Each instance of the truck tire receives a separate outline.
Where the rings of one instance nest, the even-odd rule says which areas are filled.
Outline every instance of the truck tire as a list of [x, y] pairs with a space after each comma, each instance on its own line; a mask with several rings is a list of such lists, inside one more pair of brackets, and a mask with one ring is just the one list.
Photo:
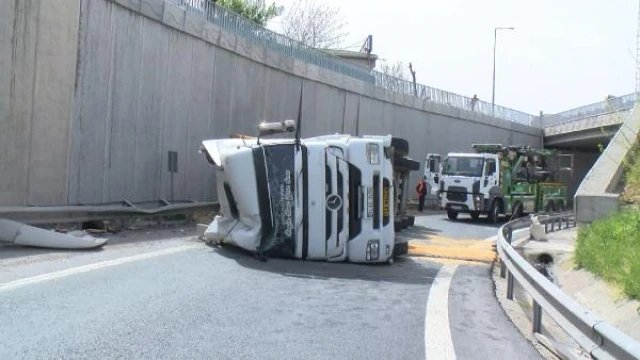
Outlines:
[[407, 254], [409, 249], [408, 242], [403, 242], [401, 243], [397, 243], [394, 245], [393, 256], [394, 257], [396, 257]]
[[449, 210], [447, 212], [448, 219], [453, 221], [457, 219], [459, 213], [455, 211]]
[[415, 217], [411, 215], [408, 215], [407, 217], [407, 221], [408, 227], [411, 227], [415, 225]]
[[514, 208], [513, 209], [511, 217], [511, 220], [523, 217], [524, 214], [523, 205], [522, 203], [516, 203]]
[[394, 170], [407, 171], [418, 171], [420, 168], [420, 163], [411, 159], [403, 157], [400, 157], [395, 159], [394, 166]]
[[548, 202], [545, 207], [545, 213], [550, 214], [554, 212], [555, 211], [554, 204], [552, 202]]
[[391, 142], [391, 147], [393, 147], [396, 154], [401, 156], [402, 157], [407, 156], [409, 153], [409, 144], [407, 140], [402, 138], [394, 137], [392, 137]]
[[477, 221], [479, 219], [480, 215], [480, 213], [475, 211], [471, 211], [473, 212], [470, 212], [470, 217], [473, 219], [471, 220]]
[[500, 213], [500, 207], [499, 200], [495, 199], [492, 203], [491, 207], [488, 214], [488, 219], [490, 223], [495, 224], [498, 222]]

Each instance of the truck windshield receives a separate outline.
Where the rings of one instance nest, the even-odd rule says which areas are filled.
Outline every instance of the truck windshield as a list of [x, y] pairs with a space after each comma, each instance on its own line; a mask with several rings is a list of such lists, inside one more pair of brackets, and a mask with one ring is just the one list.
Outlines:
[[482, 171], [484, 163], [484, 159], [480, 157], [448, 157], [445, 161], [443, 167], [442, 175], [466, 176], [470, 176], [477, 177], [482, 176]]
[[[277, 257], [294, 257], [296, 248], [296, 229], [304, 222], [307, 214], [305, 210], [302, 219], [295, 219], [295, 197], [296, 191], [295, 187], [298, 183], [298, 176], [303, 176], [303, 184], [307, 184], [306, 148], [302, 146], [303, 158], [302, 172], [296, 172], [295, 163], [296, 146], [292, 144], [277, 144], [275, 145], [265, 145], [253, 148], [253, 154], [257, 180], [259, 209], [262, 226], [261, 242], [258, 250], [264, 254]], [[301, 191], [304, 200], [306, 204], [307, 191]], [[306, 245], [307, 237], [305, 232], [303, 241]]]

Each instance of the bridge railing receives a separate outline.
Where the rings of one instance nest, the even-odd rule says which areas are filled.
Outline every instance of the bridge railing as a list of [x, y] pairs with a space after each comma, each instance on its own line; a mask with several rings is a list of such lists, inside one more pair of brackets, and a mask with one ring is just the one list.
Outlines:
[[542, 118], [542, 125], [544, 128], [556, 125], [594, 116], [631, 109], [635, 106], [636, 100], [636, 92], [622, 96], [613, 98], [603, 101], [583, 106], [556, 114], [546, 115]]
[[363, 81], [388, 90], [464, 110], [477, 112], [526, 125], [539, 127], [539, 117], [509, 108], [497, 105], [493, 106], [489, 103], [428, 86], [387, 75], [383, 73], [350, 63], [337, 56], [305, 45], [280, 34], [261, 27], [231, 11], [208, 0], [164, 0], [183, 8], [191, 13], [198, 14], [223, 29], [243, 37], [272, 51]]
[[[528, 228], [532, 223], [531, 218], [520, 218], [507, 223], [499, 229], [496, 245], [501, 264], [501, 277], [507, 277], [507, 299], [513, 300], [515, 280], [533, 298], [533, 313], [532, 330], [534, 334], [542, 333], [542, 318], [543, 310], [581, 347], [595, 359], [640, 359], [640, 344], [616, 328], [604, 321], [591, 311], [583, 307], [566, 294], [537, 269], [523, 258], [511, 245], [513, 239], [514, 231]], [[540, 223], [545, 225], [545, 232], [553, 231], [575, 226], [575, 215], [571, 213], [562, 213], [539, 217]]]

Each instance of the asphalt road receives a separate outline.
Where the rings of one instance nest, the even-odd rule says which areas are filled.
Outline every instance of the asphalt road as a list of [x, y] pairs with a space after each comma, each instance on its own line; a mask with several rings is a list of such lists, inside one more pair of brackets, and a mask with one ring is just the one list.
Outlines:
[[[271, 259], [264, 263], [234, 249], [209, 247], [189, 236], [191, 230], [163, 233], [162, 240], [147, 241], [154, 233], [139, 236], [128, 234], [128, 241], [119, 240], [99, 251], [81, 252], [46, 252], [27, 249], [0, 248], [0, 358], [60, 358], [275, 359], [425, 359], [444, 359], [448, 353], [460, 359], [536, 359], [540, 356], [504, 315], [495, 298], [489, 265], [428, 260], [423, 258], [405, 258], [390, 265], [370, 266]], [[426, 229], [454, 238], [482, 238], [495, 235], [495, 229], [487, 224], [451, 223], [441, 214], [418, 219], [417, 223]]]

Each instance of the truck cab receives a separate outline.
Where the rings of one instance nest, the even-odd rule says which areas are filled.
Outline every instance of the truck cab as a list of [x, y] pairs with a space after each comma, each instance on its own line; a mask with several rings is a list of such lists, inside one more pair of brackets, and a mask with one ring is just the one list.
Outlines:
[[220, 204], [220, 214], [216, 215], [203, 236], [207, 242], [230, 244], [265, 256], [330, 261], [345, 261], [361, 263], [391, 262], [395, 248], [394, 217], [394, 172], [390, 154], [392, 136], [354, 136], [337, 134], [303, 139], [265, 139], [245, 137], [233, 139], [216, 139], [203, 141], [203, 149], [210, 163], [215, 165], [218, 200]]
[[443, 162], [439, 182], [439, 198], [442, 208], [447, 211], [449, 219], [456, 219], [459, 213], [469, 213], [475, 220], [482, 214], [487, 214], [491, 217], [497, 217], [499, 213], [503, 211], [501, 203], [499, 199], [501, 194], [500, 185], [500, 174], [498, 170], [499, 159], [496, 154], [484, 153], [449, 153]]

